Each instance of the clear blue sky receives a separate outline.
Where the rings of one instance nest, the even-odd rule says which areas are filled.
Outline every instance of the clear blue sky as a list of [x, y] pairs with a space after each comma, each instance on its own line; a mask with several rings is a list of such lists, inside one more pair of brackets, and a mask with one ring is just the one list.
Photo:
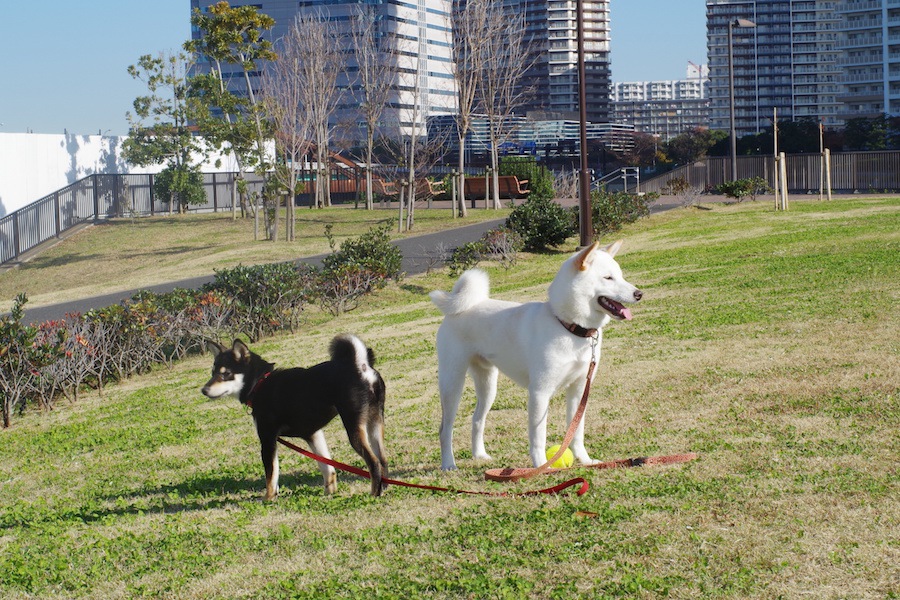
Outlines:
[[[0, 56], [4, 56], [3, 83], [0, 89], [0, 132], [70, 133], [123, 135], [127, 133], [126, 111], [130, 110], [133, 99], [147, 90], [141, 83], [132, 79], [125, 70], [142, 55], [177, 49], [190, 37], [190, 0], [85, 0], [4, 0], [0, 22]], [[706, 63], [705, 4], [702, 0], [611, 0], [613, 81], [683, 79], [687, 62]]]

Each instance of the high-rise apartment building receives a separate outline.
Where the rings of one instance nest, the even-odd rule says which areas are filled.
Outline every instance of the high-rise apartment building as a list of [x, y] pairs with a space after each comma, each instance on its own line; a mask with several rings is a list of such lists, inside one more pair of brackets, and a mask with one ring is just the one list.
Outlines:
[[[526, 35], [536, 56], [536, 62], [524, 82], [536, 92], [523, 110], [537, 112], [557, 118], [577, 120], [580, 108], [579, 97], [576, 0], [502, 0], [506, 9], [516, 14], [525, 14]], [[609, 102], [610, 74], [610, 37], [609, 0], [585, 0], [583, 4], [586, 110], [587, 121], [595, 123], [606, 123], [610, 121]]]
[[[710, 128], [728, 131], [730, 122], [730, 94], [728, 62], [728, 29], [731, 22], [734, 85], [735, 125], [738, 136], [757, 133], [770, 125], [776, 108], [778, 119], [810, 118], [823, 121], [828, 125], [840, 124], [839, 95], [842, 70], [839, 61], [838, 41], [841, 20], [836, 10], [839, 0], [707, 0], [707, 38], [710, 73]], [[747, 20], [756, 26], [747, 26]]]
[[840, 99], [843, 103], [842, 115], [847, 119], [858, 117], [872, 118], [883, 114], [900, 115], [900, 3], [896, 0], [843, 0], [837, 3], [837, 10], [842, 24], [839, 45], [842, 51], [843, 87]]
[[[396, 72], [403, 74], [398, 80], [395, 93], [382, 117], [383, 123], [396, 123], [398, 134], [411, 131], [413, 117], [422, 127], [430, 116], [454, 113], [457, 101], [451, 63], [452, 34], [451, 25], [452, 0], [361, 0], [344, 2], [332, 0], [231, 0], [231, 6], [253, 6], [277, 22], [268, 35], [277, 48], [278, 40], [286, 34], [298, 15], [311, 13], [320, 15], [348, 32], [352, 22], [362, 8], [373, 13], [380, 29], [379, 34], [403, 40], [403, 51], [394, 56]], [[358, 116], [352, 94], [352, 77], [342, 74], [338, 84], [348, 92], [342, 106], [333, 117], [333, 122], [345, 124]], [[191, 0], [191, 8], [205, 11], [219, 0]], [[345, 50], [349, 67], [351, 74], [354, 66], [349, 35], [344, 37], [347, 44]], [[233, 83], [239, 91], [244, 83], [237, 77]], [[259, 76], [253, 76], [251, 85], [259, 86]], [[201, 33], [195, 30], [191, 33], [196, 39]], [[198, 67], [203, 68], [202, 56]]]
[[662, 140], [667, 140], [687, 130], [708, 125], [709, 100], [706, 92], [708, 83], [708, 66], [689, 63], [685, 79], [677, 80], [627, 82], [613, 83], [611, 91], [611, 103], [614, 123], [631, 125], [637, 131], [659, 136]]

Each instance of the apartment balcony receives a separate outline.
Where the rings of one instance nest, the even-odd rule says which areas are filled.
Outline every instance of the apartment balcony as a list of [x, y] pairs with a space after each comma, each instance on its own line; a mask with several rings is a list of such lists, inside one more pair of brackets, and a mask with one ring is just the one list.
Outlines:
[[842, 81], [846, 84], [871, 83], [879, 83], [883, 81], [883, 74], [880, 72], [876, 73], [849, 74], [844, 76]]
[[[867, 12], [881, 9], [881, 0], [867, 0], [855, 2], [851, 1], [839, 3], [837, 10], [839, 13], [846, 14], [857, 12]], [[896, 2], [900, 4], [897, 0], [889, 0], [889, 2]]]

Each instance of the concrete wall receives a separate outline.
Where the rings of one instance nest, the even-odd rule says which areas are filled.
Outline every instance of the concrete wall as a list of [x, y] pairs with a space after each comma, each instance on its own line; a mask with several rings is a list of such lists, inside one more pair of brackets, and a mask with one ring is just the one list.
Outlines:
[[[0, 217], [8, 214], [80, 179], [93, 174], [156, 173], [163, 169], [162, 165], [147, 168], [130, 165], [121, 157], [125, 137], [113, 136], [62, 134], [0, 133]], [[227, 172], [237, 170], [232, 158], [217, 155], [206, 162], [201, 169], [205, 172]], [[216, 159], [220, 159], [220, 165], [215, 167]]]

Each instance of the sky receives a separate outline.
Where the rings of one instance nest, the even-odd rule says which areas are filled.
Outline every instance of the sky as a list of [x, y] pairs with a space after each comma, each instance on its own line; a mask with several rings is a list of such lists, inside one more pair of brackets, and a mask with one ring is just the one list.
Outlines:
[[[129, 128], [125, 115], [136, 96], [147, 93], [146, 86], [127, 74], [127, 67], [136, 63], [141, 55], [176, 50], [190, 37], [190, 0], [82, 0], [3, 0], [0, 24], [0, 55], [4, 56], [4, 81], [0, 89], [0, 133], [60, 133], [126, 135]], [[611, 0], [611, 56], [613, 81], [683, 79], [688, 62], [706, 63], [705, 4], [703, 0]]]

